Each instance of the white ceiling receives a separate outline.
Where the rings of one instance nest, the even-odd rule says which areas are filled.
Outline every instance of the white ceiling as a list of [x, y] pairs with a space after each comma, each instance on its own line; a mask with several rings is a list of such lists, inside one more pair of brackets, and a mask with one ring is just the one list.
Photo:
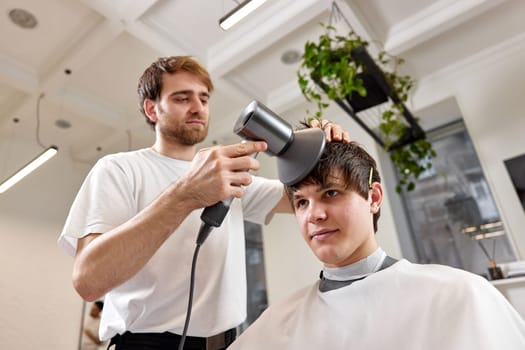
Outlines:
[[[296, 82], [298, 64], [284, 65], [279, 58], [284, 52], [291, 49], [301, 51], [306, 41], [315, 39], [321, 32], [320, 22], [329, 22], [332, 0], [270, 0], [226, 33], [218, 25], [218, 20], [237, 4], [230, 0], [1, 0], [0, 8], [0, 158], [5, 157], [10, 139], [25, 140], [39, 149], [35, 139], [37, 99], [40, 93], [46, 94], [40, 104], [40, 140], [46, 144], [54, 144], [68, 151], [74, 159], [93, 161], [103, 154], [150, 145], [153, 134], [138, 111], [136, 91], [137, 80], [147, 66], [159, 56], [187, 54], [194, 56], [208, 67], [216, 87], [211, 102], [212, 125], [209, 140], [223, 141], [232, 135], [232, 127], [240, 112], [249, 101], [256, 98], [279, 113], [298, 108], [304, 102]], [[502, 43], [525, 34], [525, 0], [339, 0], [337, 4], [352, 27], [359, 35], [406, 59], [405, 70], [417, 80], [477, 55], [482, 55]], [[32, 30], [16, 27], [7, 16], [12, 8], [26, 9], [37, 17], [38, 25]], [[54, 123], [60, 119], [67, 120], [72, 126], [68, 129], [58, 128]], [[337, 25], [344, 28], [345, 22], [340, 19]]]

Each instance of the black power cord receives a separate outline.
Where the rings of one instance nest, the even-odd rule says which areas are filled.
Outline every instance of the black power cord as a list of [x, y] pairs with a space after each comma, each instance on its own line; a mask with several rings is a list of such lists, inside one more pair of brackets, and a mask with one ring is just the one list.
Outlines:
[[190, 285], [186, 318], [181, 339], [179, 343], [178, 350], [183, 350], [191, 315], [195, 280], [195, 273], [198, 254], [201, 246], [204, 242], [213, 228], [214, 227], [219, 227], [222, 223], [229, 209], [232, 199], [232, 198], [219, 202], [212, 206], [205, 208], [201, 215], [202, 223], [197, 237], [195, 249], [192, 262], [190, 278]]
[[[183, 350], [191, 315], [194, 289], [195, 275], [197, 257], [201, 246], [204, 242], [213, 228], [214, 227], [219, 227], [222, 223], [229, 210], [233, 198], [229, 198], [218, 202], [212, 206], [206, 207], [201, 214], [202, 223], [197, 237], [195, 250], [192, 262], [190, 280], [190, 286], [186, 318], [181, 339], [179, 343], [178, 350]], [[251, 156], [255, 159], [259, 153], [255, 153]]]
[[199, 251], [202, 244], [205, 239], [213, 227], [203, 222], [200, 229], [198, 237], [199, 238], [205, 237], [202, 240], [198, 239], [196, 245], [193, 257], [191, 269], [190, 282], [190, 287], [188, 301], [186, 317], [182, 335], [179, 343], [178, 350], [183, 350], [186, 336], [188, 328], [191, 315], [193, 298], [196, 264]]

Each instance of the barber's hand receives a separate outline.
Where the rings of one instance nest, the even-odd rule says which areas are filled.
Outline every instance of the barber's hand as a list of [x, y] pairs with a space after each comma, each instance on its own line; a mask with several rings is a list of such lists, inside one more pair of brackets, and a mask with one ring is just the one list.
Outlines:
[[218, 146], [202, 149], [197, 153], [193, 160], [189, 170], [182, 180], [186, 183], [184, 187], [188, 189], [191, 202], [195, 208], [207, 207], [227, 198], [234, 197], [241, 198], [245, 192], [242, 186], [247, 186], [253, 181], [249, 171], [259, 169], [260, 164], [258, 160], [254, 159], [251, 155], [258, 152], [264, 152], [267, 148], [267, 144], [261, 141], [255, 142], [250, 141], [226, 146]]
[[351, 140], [348, 133], [338, 124], [325, 120], [312, 119], [308, 124], [312, 127], [317, 127], [322, 129], [325, 133], [327, 142], [335, 141], [339, 141], [350, 142]]

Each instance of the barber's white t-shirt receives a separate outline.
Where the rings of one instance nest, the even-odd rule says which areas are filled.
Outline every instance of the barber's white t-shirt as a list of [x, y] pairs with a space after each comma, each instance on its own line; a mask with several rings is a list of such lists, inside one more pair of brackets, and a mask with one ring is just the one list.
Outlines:
[[[261, 223], [282, 197], [283, 187], [279, 181], [254, 177], [251, 185], [247, 186], [242, 200], [234, 199], [221, 227], [214, 228], [200, 250], [197, 263], [193, 306], [188, 334], [192, 336], [210, 336], [237, 326], [246, 318], [246, 276], [243, 220]], [[188, 299], [191, 264], [197, 235], [201, 223], [200, 216], [202, 209], [191, 213], [159, 249], [145, 266], [133, 277], [108, 293], [105, 297], [100, 329], [101, 339], [108, 339], [117, 333], [121, 334], [126, 331], [137, 332], [170, 332], [181, 334], [184, 326]], [[58, 243], [71, 255], [75, 254], [78, 239], [90, 233], [105, 233], [130, 219], [150, 203], [173, 182], [189, 169], [190, 162], [177, 160], [162, 155], [149, 148], [136, 151], [114, 154], [100, 159], [87, 176], [73, 204]]]

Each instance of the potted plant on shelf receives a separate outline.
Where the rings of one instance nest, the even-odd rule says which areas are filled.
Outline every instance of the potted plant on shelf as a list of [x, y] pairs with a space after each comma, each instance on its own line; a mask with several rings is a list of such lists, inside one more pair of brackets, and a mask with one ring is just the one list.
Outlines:
[[[414, 180], [433, 165], [431, 160], [436, 154], [420, 126], [405, 105], [414, 82], [409, 76], [397, 74], [397, 67], [403, 63], [402, 59], [388, 55], [385, 51], [380, 52], [375, 61], [367, 51], [368, 42], [360, 38], [355, 32], [351, 31], [345, 36], [337, 35], [335, 28], [321, 24], [327, 31], [315, 42], [306, 42], [304, 50], [303, 58], [298, 75], [298, 80], [302, 93], [308, 101], [315, 103], [317, 109], [316, 113], [307, 112], [315, 118], [322, 118], [323, 112], [329, 105], [329, 101], [334, 101], [348, 113], [379, 143], [388, 151], [395, 166], [401, 174], [401, 179], [396, 187], [397, 192], [401, 192], [404, 187], [408, 192], [415, 188]], [[356, 114], [379, 105], [383, 106], [379, 124], [373, 128], [367, 125]]]

